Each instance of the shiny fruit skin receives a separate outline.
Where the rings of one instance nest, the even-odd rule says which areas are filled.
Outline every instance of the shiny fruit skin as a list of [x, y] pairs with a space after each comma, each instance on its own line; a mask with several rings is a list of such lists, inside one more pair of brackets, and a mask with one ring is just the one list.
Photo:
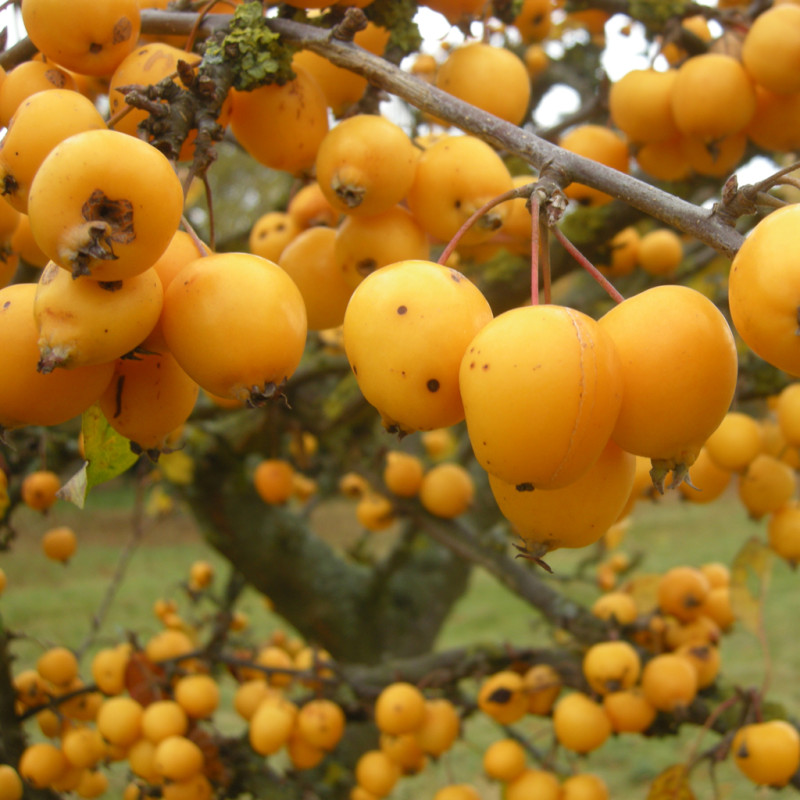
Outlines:
[[622, 378], [622, 404], [612, 437], [625, 451], [665, 462], [671, 466], [693, 463], [702, 444], [717, 427], [728, 410], [735, 390], [738, 362], [734, 340], [725, 318], [712, 302], [698, 292], [683, 286], [663, 284], [626, 299], [604, 315], [598, 323], [612, 338], [620, 358]]
[[689, 480], [682, 482], [678, 489], [688, 502], [703, 504], [710, 503], [719, 498], [731, 482], [731, 472], [720, 467], [710, 458], [706, 447], [702, 447], [689, 471]]
[[388, 210], [405, 198], [414, 179], [418, 156], [418, 152], [405, 132], [396, 124], [381, 116], [361, 114], [342, 121], [329, 132], [320, 145], [316, 160], [316, 175], [320, 187], [331, 206], [343, 213], [372, 216]]
[[42, 163], [31, 184], [28, 209], [34, 239], [47, 256], [75, 275], [91, 275], [94, 279], [108, 281], [122, 280], [145, 271], [164, 252], [178, 227], [183, 209], [183, 188], [171, 164], [157, 149], [139, 139], [109, 130], [93, 130], [74, 135], [56, 145]]
[[721, 469], [733, 472], [740, 472], [745, 470], [749, 464], [763, 450], [763, 437], [762, 428], [758, 421], [748, 414], [740, 412], [728, 412], [717, 428], [706, 441], [705, 446], [709, 456]]
[[302, 294], [306, 310], [308, 329], [314, 331], [335, 328], [341, 325], [353, 288], [335, 262], [334, 251], [336, 231], [325, 227], [314, 227], [301, 232], [285, 247], [277, 263], [293, 280]]
[[[521, 125], [527, 115], [531, 89], [529, 76], [522, 60], [511, 51], [504, 48], [481, 42], [472, 42], [453, 50], [437, 71], [435, 85], [440, 89], [487, 112], [516, 125]], [[498, 91], [498, 86], [502, 86], [504, 91]]]
[[247, 152], [260, 163], [270, 168], [300, 174], [310, 169], [314, 164], [320, 145], [328, 131], [328, 112], [324, 94], [312, 77], [299, 67], [296, 71], [297, 77], [281, 86], [276, 83], [262, 86], [248, 92], [233, 91], [233, 100], [229, 126], [232, 133]]
[[741, 57], [744, 68], [757, 84], [772, 92], [787, 95], [800, 91], [800, 8], [792, 3], [786, 3], [768, 9], [754, 20], [750, 26], [743, 42]]
[[433, 467], [424, 474], [419, 492], [419, 498], [422, 505], [427, 511], [435, 516], [446, 519], [452, 519], [467, 511], [473, 502], [475, 491], [474, 481], [468, 471], [461, 464], [451, 463], [443, 463]]
[[458, 370], [462, 355], [472, 337], [492, 318], [489, 304], [477, 288], [458, 271], [426, 261], [404, 261], [379, 269], [363, 281], [354, 291], [344, 317], [344, 343], [347, 357], [365, 398], [382, 413], [385, 426], [407, 432], [447, 427], [464, 418], [458, 383]]
[[677, 73], [673, 70], [661, 71], [650, 69], [635, 69], [629, 71], [612, 85], [609, 91], [609, 109], [613, 123], [633, 142], [649, 142], [662, 141], [672, 138], [679, 133], [673, 117], [670, 98], [673, 84]]
[[136, 359], [119, 359], [116, 363], [113, 377], [109, 385], [98, 401], [99, 406], [112, 428], [144, 451], [159, 451], [165, 447], [167, 437], [188, 419], [194, 407], [199, 390], [197, 383], [186, 373], [170, 352], [145, 354]]
[[0, 123], [7, 126], [14, 113], [25, 99], [40, 91], [46, 91], [54, 89], [76, 90], [75, 80], [67, 71], [61, 69], [54, 64], [40, 61], [27, 61], [10, 70], [5, 76], [0, 87]]
[[573, 692], [563, 697], [556, 705], [553, 714], [553, 724], [556, 737], [565, 748], [582, 754], [597, 749], [608, 739], [612, 731], [611, 723], [602, 705], [583, 693]]
[[[628, 173], [630, 156], [627, 143], [621, 135], [609, 128], [593, 124], [584, 124], [574, 128], [561, 137], [559, 145], [565, 149], [624, 173]], [[566, 196], [584, 205], [597, 206], [611, 202], [613, 198], [606, 193], [586, 185], [572, 182], [565, 189]]]
[[56, 368], [71, 368], [109, 362], [128, 354], [143, 342], [158, 322], [163, 303], [163, 290], [160, 278], [152, 268], [119, 282], [104, 283], [83, 276], [75, 278], [51, 261], [41, 274], [37, 287], [33, 310], [39, 332], [40, 370], [46, 373]]
[[430, 247], [427, 235], [406, 209], [400, 206], [394, 206], [381, 214], [370, 216], [347, 216], [337, 229], [334, 247], [334, 258], [346, 281], [353, 289], [367, 276], [379, 268], [396, 262], [410, 260], [430, 260]]
[[675, 121], [682, 134], [709, 140], [718, 139], [740, 131], [750, 122], [755, 110], [755, 91], [752, 81], [739, 61], [731, 56], [715, 53], [707, 53], [687, 59], [680, 68], [672, 88], [672, 109]]
[[0, 385], [0, 426], [12, 428], [28, 425], [57, 425], [80, 414], [96, 401], [110, 381], [114, 368], [113, 362], [67, 370], [61, 370], [45, 375], [36, 370], [40, 356], [37, 344], [38, 334], [33, 314], [33, 307], [36, 284], [13, 284], [0, 290], [0, 335], [4, 344], [0, 356], [0, 368], [4, 374], [14, 376], [14, 381], [3, 381]]
[[573, 548], [586, 546], [600, 539], [610, 526], [619, 516], [629, 497], [635, 470], [635, 457], [609, 442], [594, 463], [576, 480], [560, 488], [519, 491], [514, 484], [504, 481], [490, 474], [489, 479], [490, 487], [503, 515], [510, 521], [515, 532], [521, 537], [532, 552], [553, 550], [562, 547]]
[[[505, 164], [497, 153], [486, 143], [474, 136], [445, 136], [426, 149], [419, 158], [414, 179], [407, 197], [409, 209], [419, 224], [433, 237], [442, 241], [449, 241], [473, 213], [490, 200], [513, 188], [513, 181]], [[467, 245], [486, 241], [492, 237], [510, 214], [505, 204], [501, 204], [482, 216], [462, 237], [460, 243]]]
[[598, 459], [613, 429], [622, 400], [619, 361], [612, 341], [591, 317], [564, 306], [535, 306], [513, 309], [498, 316], [477, 334], [466, 350], [460, 367], [460, 383], [469, 436], [478, 462], [491, 474], [513, 485], [529, 484], [536, 488], [558, 489], [576, 480]]
[[286, 272], [273, 263], [250, 254], [224, 253], [198, 259], [187, 265], [175, 278], [166, 291], [161, 321], [164, 337], [170, 350], [185, 371], [205, 389], [215, 395], [257, 402], [259, 394], [268, 393], [284, 383], [297, 368], [305, 346], [307, 327], [305, 308], [301, 293]]
[[798, 326], [798, 310], [800, 306], [800, 258], [794, 245], [797, 227], [800, 222], [800, 205], [790, 205], [773, 212], [759, 222], [746, 239], [733, 260], [729, 278], [729, 302], [732, 320], [737, 332], [754, 353], [772, 365], [794, 376], [800, 376], [800, 338], [796, 334]]
[[87, 130], [105, 129], [105, 121], [92, 102], [77, 92], [66, 89], [54, 89], [46, 92], [39, 92], [29, 97], [20, 104], [9, 123], [7, 132], [0, 145], [0, 182], [2, 186], [4, 199], [21, 213], [28, 213], [28, 196], [33, 178], [40, 165], [55, 145], [72, 135]]
[[109, 0], [99, 4], [91, 0], [74, 0], [68, 4], [57, 0], [26, 0], [22, 13], [25, 28], [35, 45], [48, 59], [65, 68], [84, 75], [110, 75], [116, 67], [136, 45], [141, 25], [138, 0]]
[[786, 785], [800, 765], [800, 737], [795, 727], [784, 720], [771, 720], [771, 721], [746, 725], [739, 729], [734, 737], [731, 749], [734, 761], [743, 774], [756, 784], [779, 787]]
[[672, 653], [665, 653], [656, 656], [646, 663], [642, 672], [641, 685], [645, 698], [658, 710], [669, 713], [673, 713], [689, 705], [697, 693], [698, 681], [696, 669], [686, 657]]
[[287, 212], [273, 211], [264, 214], [254, 223], [249, 236], [249, 250], [254, 254], [276, 263], [285, 248], [302, 230], [294, 220]]
[[751, 518], [758, 519], [767, 514], [777, 511], [789, 502], [795, 494], [797, 487], [797, 477], [793, 468], [783, 461], [765, 453], [762, 453], [755, 457], [746, 470], [739, 478], [738, 489], [739, 498], [747, 510]]

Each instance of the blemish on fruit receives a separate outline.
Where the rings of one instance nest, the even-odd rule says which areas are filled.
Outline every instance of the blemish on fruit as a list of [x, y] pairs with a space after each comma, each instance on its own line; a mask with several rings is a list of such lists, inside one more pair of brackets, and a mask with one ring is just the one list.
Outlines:
[[488, 370], [490, 365], [487, 363], [486, 363], [482, 365], [482, 369], [483, 371], [487, 371]]
[[534, 487], [532, 483], [528, 482], [524, 482], [516, 485], [515, 488], [518, 492], [530, 492], [534, 491]]
[[402, 315], [406, 314], [408, 309], [405, 305], [400, 305], [397, 309], [397, 314]]
[[129, 18], [124, 16], [119, 19], [114, 26], [112, 37], [112, 43], [116, 45], [127, 41], [131, 38], [133, 29], [132, 23]]
[[432, 380], [428, 380], [426, 386], [430, 392], [437, 392], [440, 387], [439, 381], [435, 379], [430, 379]]

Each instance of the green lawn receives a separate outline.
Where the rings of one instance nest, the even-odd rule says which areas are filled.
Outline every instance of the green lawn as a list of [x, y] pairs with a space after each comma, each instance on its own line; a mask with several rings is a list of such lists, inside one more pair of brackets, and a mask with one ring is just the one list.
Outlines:
[[[26, 634], [14, 647], [20, 667], [33, 663], [43, 647], [56, 642], [78, 648], [89, 634], [91, 617], [101, 607], [123, 551], [131, 539], [132, 525], [125, 505], [130, 498], [124, 491], [96, 491], [83, 514], [61, 502], [45, 517], [31, 513], [20, 514], [15, 521], [19, 536], [12, 553], [0, 554], [0, 565], [7, 573], [9, 586], [0, 600], [0, 611], [7, 626]], [[199, 540], [190, 519], [179, 511], [164, 517], [145, 519], [141, 541], [130, 558], [126, 575], [91, 649], [120, 639], [131, 629], [144, 638], [160, 628], [151, 608], [157, 597], [175, 597], [188, 617], [193, 612], [180, 585], [194, 559], [209, 559], [224, 578], [226, 564]], [[620, 549], [642, 559], [640, 571], [659, 572], [676, 565], [720, 561], [730, 564], [745, 541], [757, 534], [763, 538], [765, 523], [750, 522], [734, 497], [707, 506], [692, 506], [669, 498], [656, 504], [642, 503], [635, 511], [634, 522]], [[440, 648], [498, 639], [520, 647], [547, 642], [549, 633], [535, 612], [486, 574], [476, 570], [468, 593], [458, 604], [440, 637]], [[687, 728], [680, 737], [658, 740], [638, 740], [632, 755], [630, 738], [621, 735], [587, 758], [575, 760], [576, 768], [594, 770], [606, 777], [615, 797], [645, 800], [649, 783], [660, 770], [687, 757], [699, 730]], [[796, 680], [796, 667], [800, 662], [800, 637], [792, 635], [795, 626], [793, 597], [797, 576], [786, 564], [774, 559], [766, 607], [772, 671], [770, 697], [791, 711], [800, 707], [800, 688]], [[473, 780], [487, 800], [499, 797], [498, 789], [480, 777], [481, 749], [502, 733], [492, 721], [478, 718], [468, 723], [466, 739], [419, 777], [405, 779], [392, 795], [402, 800], [433, 795], [431, 788], [450, 780]], [[722, 641], [723, 671], [726, 681], [743, 687], [762, 684], [766, 664], [756, 636], [740, 627]], [[55, 524], [72, 524], [80, 540], [79, 551], [67, 567], [48, 561], [39, 551], [40, 532]], [[260, 596], [248, 591], [240, 603], [259, 639], [285, 624], [266, 609]], [[725, 764], [718, 772], [721, 796], [735, 800], [757, 796], [755, 790]], [[584, 551], [559, 551], [548, 558], [558, 581], [569, 575], [586, 555]], [[545, 751], [552, 739], [548, 720], [530, 718], [516, 726]], [[568, 585], [571, 592], [589, 601], [599, 593], [590, 580]], [[711, 785], [698, 773], [695, 788], [698, 797], [713, 797]], [[228, 728], [240, 724], [230, 711], [220, 719]], [[715, 737], [708, 734], [702, 745], [711, 745]]]

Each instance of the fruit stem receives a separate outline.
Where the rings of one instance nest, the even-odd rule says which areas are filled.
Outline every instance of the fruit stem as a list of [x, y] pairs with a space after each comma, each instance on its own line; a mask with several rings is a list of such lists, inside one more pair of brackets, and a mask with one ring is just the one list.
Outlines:
[[551, 283], [551, 271], [549, 241], [549, 228], [543, 216], [540, 214], [538, 219], [539, 235], [539, 248], [540, 270], [542, 276], [544, 300], [545, 304], [550, 304], [552, 300]]
[[490, 200], [471, 214], [469, 218], [465, 221], [446, 246], [439, 257], [437, 263], [441, 265], [445, 265], [461, 239], [474, 223], [494, 207], [504, 202], [521, 197], [525, 197], [529, 196], [533, 188], [533, 184], [526, 186], [515, 188], [501, 194]]
[[530, 197], [531, 225], [531, 303], [533, 307], [539, 304], [539, 253], [540, 247], [539, 236], [540, 232], [539, 211], [539, 200], [535, 193], [532, 193]]
[[568, 252], [594, 279], [616, 303], [622, 302], [624, 298], [587, 258], [575, 247], [558, 227], [552, 227], [556, 237]]

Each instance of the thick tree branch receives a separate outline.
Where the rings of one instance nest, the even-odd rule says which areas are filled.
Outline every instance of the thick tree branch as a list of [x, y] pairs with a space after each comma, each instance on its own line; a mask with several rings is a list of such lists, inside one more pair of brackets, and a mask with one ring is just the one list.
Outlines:
[[[541, 171], [545, 169], [564, 183], [578, 181], [602, 190], [666, 224], [690, 234], [728, 257], [733, 257], [743, 241], [742, 235], [711, 212], [633, 177], [567, 151], [525, 130], [474, 107], [440, 90], [353, 44], [335, 39], [326, 30], [284, 19], [268, 19], [268, 25], [288, 42], [322, 55], [336, 65], [366, 77], [372, 84], [474, 135], [511, 154], [518, 156]], [[143, 11], [143, 30], [147, 32], [189, 30], [195, 19], [194, 15], [171, 12]], [[215, 15], [214, 21], [204, 23], [200, 34], [207, 35], [223, 26], [230, 18], [225, 15]]]

